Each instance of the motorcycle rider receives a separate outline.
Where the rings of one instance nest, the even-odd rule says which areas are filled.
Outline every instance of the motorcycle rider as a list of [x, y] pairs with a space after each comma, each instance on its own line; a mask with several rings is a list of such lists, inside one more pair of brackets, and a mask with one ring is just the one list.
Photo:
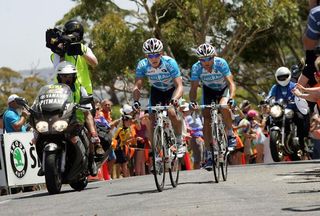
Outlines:
[[[294, 96], [293, 91], [295, 89], [296, 83], [292, 82], [291, 79], [291, 71], [286, 67], [280, 67], [276, 70], [275, 74], [275, 78], [277, 83], [272, 86], [267, 97], [267, 100], [270, 100], [273, 96], [276, 102], [280, 99], [283, 99], [287, 101], [294, 101], [295, 94]], [[310, 124], [309, 126], [308, 115], [309, 114], [306, 115], [302, 114], [298, 109], [296, 105], [297, 104], [288, 104], [287, 108], [292, 109], [294, 112], [294, 123], [296, 124], [297, 128], [297, 134], [299, 138], [299, 142], [300, 148], [305, 154], [305, 143], [304, 145], [305, 138], [308, 138]]]
[[[92, 108], [91, 104], [86, 104], [88, 110], [84, 111], [77, 110], [76, 113], [77, 120], [82, 126], [85, 122], [86, 129], [87, 128], [90, 135], [89, 152], [89, 158], [88, 156], [89, 163], [89, 167], [90, 175], [95, 176], [97, 175], [97, 168], [96, 164], [94, 160], [94, 153], [99, 157], [103, 156], [105, 152], [104, 151], [100, 143], [100, 140], [97, 133], [93, 117], [90, 111]], [[72, 90], [75, 102], [79, 104], [81, 97], [88, 95], [85, 88], [81, 86], [77, 79], [77, 70], [73, 64], [67, 61], [63, 61], [58, 64], [56, 70], [58, 83], [62, 83], [68, 85]], [[81, 137], [78, 136], [78, 132], [77, 132], [71, 136], [70, 141], [74, 144], [81, 141]], [[41, 168], [37, 175], [44, 175], [44, 174]]]

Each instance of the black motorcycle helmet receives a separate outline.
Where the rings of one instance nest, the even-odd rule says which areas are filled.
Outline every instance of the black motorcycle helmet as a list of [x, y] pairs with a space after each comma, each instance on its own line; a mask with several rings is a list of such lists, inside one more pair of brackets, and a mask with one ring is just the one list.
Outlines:
[[78, 35], [80, 39], [80, 41], [83, 39], [84, 29], [82, 25], [79, 21], [75, 20], [69, 20], [69, 21], [65, 23], [64, 27], [64, 31], [67, 35], [68, 34], [78, 33]]

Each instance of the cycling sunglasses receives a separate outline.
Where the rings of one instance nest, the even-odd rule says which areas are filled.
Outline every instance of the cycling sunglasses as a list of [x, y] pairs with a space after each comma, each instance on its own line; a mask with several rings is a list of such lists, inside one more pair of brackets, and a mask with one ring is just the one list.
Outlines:
[[212, 57], [207, 57], [203, 58], [199, 58], [199, 61], [202, 62], [207, 62], [212, 60], [214, 58]]
[[156, 58], [160, 57], [161, 54], [160, 53], [157, 53], [153, 54], [149, 54], [146, 56], [150, 59]]

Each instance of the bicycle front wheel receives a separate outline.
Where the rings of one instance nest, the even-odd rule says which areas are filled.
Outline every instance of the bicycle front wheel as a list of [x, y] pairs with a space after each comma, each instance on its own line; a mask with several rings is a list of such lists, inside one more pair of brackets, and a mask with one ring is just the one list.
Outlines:
[[213, 159], [212, 163], [212, 167], [214, 175], [215, 182], [218, 183], [219, 183], [220, 175], [220, 169], [219, 156], [219, 152], [218, 148], [216, 148], [212, 145], [211, 145], [212, 161]]
[[165, 158], [163, 132], [162, 128], [160, 127], [156, 127], [154, 131], [152, 147], [153, 157], [153, 173], [157, 189], [160, 193], [162, 191], [164, 187], [165, 177]]
[[229, 153], [228, 148], [228, 142], [226, 134], [224, 130], [225, 129], [220, 129], [219, 134], [220, 132], [220, 146], [221, 152], [220, 154], [221, 160], [219, 161], [221, 170], [222, 177], [225, 182], [227, 180], [228, 164], [228, 157]]

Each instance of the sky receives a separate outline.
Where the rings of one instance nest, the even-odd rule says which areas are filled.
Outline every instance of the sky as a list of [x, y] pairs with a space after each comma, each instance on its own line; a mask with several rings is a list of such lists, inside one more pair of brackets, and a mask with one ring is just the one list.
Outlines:
[[[75, 2], [68, 0], [0, 0], [0, 67], [8, 67], [16, 71], [46, 68], [52, 67], [50, 60], [51, 51], [45, 45], [45, 31], [49, 28], [53, 28], [56, 22], [64, 16], [71, 8], [75, 6]], [[127, 0], [113, 0], [122, 8], [133, 8], [136, 6], [133, 3]]]

